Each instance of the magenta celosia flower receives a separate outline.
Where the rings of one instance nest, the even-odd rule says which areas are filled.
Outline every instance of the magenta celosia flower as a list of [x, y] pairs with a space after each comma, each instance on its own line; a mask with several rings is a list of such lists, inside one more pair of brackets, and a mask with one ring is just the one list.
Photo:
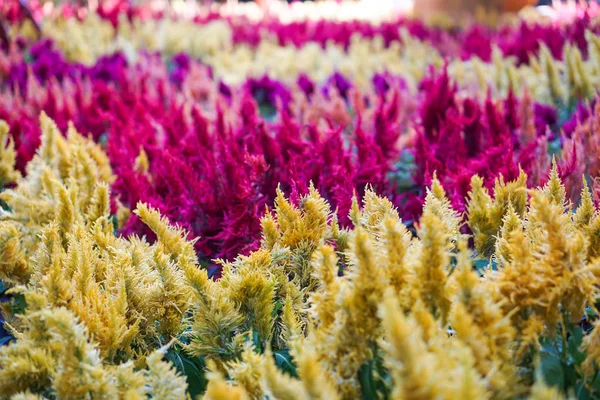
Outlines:
[[492, 41], [493, 32], [489, 28], [479, 25], [475, 25], [465, 30], [462, 40], [461, 51], [460, 57], [464, 60], [468, 59], [474, 56], [478, 57], [482, 60], [487, 62], [491, 61], [493, 39]]
[[[470, 189], [471, 175], [478, 174], [489, 188], [495, 180], [501, 176], [508, 180], [514, 179], [518, 176], [520, 167], [529, 173], [535, 166], [535, 156], [542, 142], [535, 138], [523, 148], [519, 137], [521, 125], [518, 100], [512, 93], [503, 102], [495, 102], [489, 98], [482, 104], [473, 99], [459, 97], [455, 88], [445, 70], [438, 74], [434, 73], [421, 84], [424, 94], [420, 110], [420, 120], [417, 126], [417, 137], [413, 151], [416, 167], [413, 176], [418, 189], [416, 193], [407, 193], [404, 206], [404, 214], [416, 218], [420, 213], [425, 188], [430, 184], [434, 173], [437, 175], [454, 207], [459, 211], [465, 211], [465, 199]], [[536, 119], [536, 131], [545, 133], [556, 115], [541, 107], [542, 113], [549, 113]], [[532, 107], [531, 113], [536, 115], [536, 110]]]
[[[10, 124], [17, 148], [18, 166], [22, 171], [39, 145], [38, 114], [44, 109], [64, 132], [70, 120], [81, 132], [105, 143], [117, 178], [112, 190], [115, 199], [132, 208], [140, 201], [148, 202], [191, 233], [191, 238], [200, 237], [195, 246], [202, 259], [210, 260], [216, 257], [231, 257], [255, 248], [259, 235], [259, 219], [267, 206], [272, 206], [277, 185], [288, 193], [304, 194], [311, 182], [337, 207], [345, 224], [353, 193], [362, 193], [368, 183], [380, 192], [391, 195], [387, 181], [401, 147], [397, 144], [408, 120], [400, 104], [410, 111], [407, 100], [399, 95], [400, 81], [388, 77], [387, 93], [361, 95], [355, 88], [350, 97], [350, 81], [335, 75], [330, 81], [312, 90], [319, 94], [326, 85], [332, 97], [342, 88], [351, 101], [366, 103], [356, 108], [352, 123], [336, 123], [338, 107], [349, 107], [337, 96], [331, 109], [329, 97], [317, 96], [326, 106], [318, 106], [319, 113], [310, 117], [302, 107], [292, 106], [291, 89], [269, 77], [248, 80], [241, 88], [228, 88], [211, 80], [208, 73], [202, 76], [213, 95], [198, 97], [194, 89], [199, 83], [190, 74], [199, 64], [185, 56], [177, 56], [168, 66], [153, 54], [142, 54], [137, 65], [128, 65], [121, 54], [102, 58], [90, 68], [68, 63], [61, 70], [53, 69], [42, 56], [28, 61], [30, 67], [39, 61], [44, 67], [37, 76], [33, 68], [26, 68], [22, 83], [4, 87], [0, 100], [0, 116]], [[133, 215], [122, 229], [123, 234], [143, 234], [152, 239], [151, 233]], [[267, 122], [260, 114], [257, 100], [269, 103], [276, 111], [273, 122]], [[151, 162], [149, 171], [139, 171], [133, 167], [142, 148]], [[35, 53], [52, 55], [56, 52], [47, 42]]]
[[[366, 132], [360, 125], [347, 137], [342, 127], [323, 130], [313, 125], [303, 127], [281, 108], [278, 121], [269, 124], [260, 117], [256, 102], [247, 89], [234, 93], [240, 100], [228, 114], [217, 107], [215, 118], [210, 120], [198, 107], [187, 108], [172, 104], [164, 113], [143, 113], [140, 118], [130, 117], [112, 123], [114, 131], [109, 134], [109, 153], [118, 177], [114, 190], [124, 204], [131, 206], [140, 201], [149, 202], [200, 239], [196, 243], [198, 253], [207, 258], [230, 257], [256, 248], [259, 231], [259, 219], [266, 206], [272, 206], [277, 185], [287, 192], [304, 193], [311, 182], [345, 217], [348, 213], [353, 192], [361, 193], [368, 183], [383, 193], [386, 189], [387, 174], [397, 153], [396, 143], [400, 130], [391, 128], [398, 117], [391, 107], [383, 107], [377, 114], [377, 129]], [[150, 171], [141, 174], [132, 167], [141, 147], [145, 148], [150, 162]], [[142, 224], [133, 216], [124, 229], [124, 233], [147, 233]]]
[[[88, 134], [106, 146], [117, 180], [112, 187], [114, 212], [118, 201], [131, 208], [141, 201], [151, 204], [197, 239], [196, 249], [202, 261], [209, 262], [216, 257], [229, 258], [256, 248], [259, 238], [259, 220], [266, 207], [272, 207], [277, 185], [294, 198], [305, 192], [311, 182], [337, 210], [343, 224], [347, 224], [351, 195], [363, 193], [368, 184], [398, 205], [404, 221], [419, 216], [426, 188], [436, 172], [454, 206], [462, 211], [473, 173], [481, 175], [489, 187], [498, 176], [513, 180], [521, 167], [531, 175], [530, 182], [538, 184], [549, 168], [548, 144], [557, 129], [555, 110], [509, 93], [507, 99], [482, 101], [460, 95], [446, 72], [432, 72], [421, 84], [418, 96], [409, 96], [403, 78], [387, 73], [373, 76], [372, 87], [362, 91], [340, 73], [320, 83], [301, 76], [296, 85], [288, 86], [268, 77], [248, 80], [238, 88], [214, 81], [209, 69], [184, 54], [165, 61], [157, 54], [142, 53], [137, 64], [129, 65], [121, 53], [105, 57], [89, 68], [66, 62], [48, 42], [40, 43], [29, 60], [18, 57], [8, 63], [12, 83], [3, 85], [0, 97], [0, 117], [9, 121], [17, 149], [17, 166], [22, 170], [39, 145], [38, 114], [44, 109], [63, 131], [71, 120], [82, 133]], [[574, 176], [582, 162], [581, 146], [573, 143], [560, 161], [561, 175]], [[153, 239], [152, 233], [133, 214], [119, 232], [125, 235], [136, 233]], [[149, 170], [142, 170], [135, 162], [143, 148], [149, 159]], [[265, 104], [271, 108], [268, 117], [263, 116]]]
[[581, 102], [577, 105], [576, 109], [569, 119], [563, 124], [562, 129], [563, 132], [566, 137], [571, 137], [577, 126], [585, 122], [591, 115], [591, 110], [593, 110], [595, 106], [595, 99], [588, 104], [588, 102]]

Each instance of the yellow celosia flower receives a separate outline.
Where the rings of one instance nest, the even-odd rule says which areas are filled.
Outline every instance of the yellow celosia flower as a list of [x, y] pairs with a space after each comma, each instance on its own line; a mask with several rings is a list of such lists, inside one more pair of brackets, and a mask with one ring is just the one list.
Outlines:
[[8, 136], [9, 128], [5, 121], [0, 120], [0, 188], [7, 184], [12, 183], [18, 180], [21, 174], [15, 169], [16, 159], [16, 153], [14, 147], [14, 142], [11, 137]]
[[329, 399], [336, 400], [341, 397], [335, 385], [338, 382], [332, 381], [330, 374], [319, 361], [319, 356], [309, 345], [304, 349], [302, 342], [296, 343], [295, 357], [297, 361], [298, 374], [303, 384], [306, 395], [306, 399], [319, 400], [324, 400]]
[[280, 371], [277, 367], [273, 359], [273, 355], [269, 348], [266, 350], [262, 363], [263, 382], [262, 384], [268, 396], [280, 400], [295, 400], [302, 398], [303, 388], [301, 382], [293, 379], [288, 375]]
[[586, 358], [582, 366], [584, 374], [588, 377], [594, 377], [598, 372], [598, 367], [600, 364], [600, 329], [598, 329], [600, 322], [596, 321], [592, 330], [588, 335], [584, 337], [582, 345], [582, 349], [586, 354]]
[[449, 272], [448, 266], [450, 262], [449, 253], [451, 246], [450, 238], [447, 227], [437, 215], [432, 212], [424, 212], [417, 230], [420, 241], [415, 262], [416, 277], [414, 284], [420, 298], [431, 313], [435, 316], [440, 318], [445, 325], [450, 310], [451, 302], [447, 283]]
[[46, 398], [42, 396], [30, 393], [31, 392], [23, 392], [25, 393], [20, 393], [12, 396], [10, 400], [42, 400]]
[[451, 326], [455, 330], [457, 337], [469, 347], [474, 358], [475, 367], [488, 380], [490, 387], [497, 397], [505, 398], [517, 391], [510, 383], [516, 376], [513, 360], [513, 351], [516, 333], [508, 315], [505, 315], [500, 305], [494, 302], [489, 293], [493, 286], [485, 284], [472, 269], [472, 263], [464, 241], [459, 244], [460, 250], [457, 262], [456, 282], [458, 287], [458, 301], [455, 303], [451, 318]]
[[262, 380], [263, 374], [262, 365], [263, 367], [263, 358], [257, 353], [252, 345], [247, 343], [244, 350], [241, 355], [240, 360], [233, 361], [227, 364], [228, 375], [240, 385], [251, 398], [256, 399], [262, 398], [263, 394]]
[[473, 176], [471, 182], [471, 190], [469, 194], [469, 200], [467, 204], [468, 220], [468, 224], [473, 232], [475, 248], [481, 255], [488, 257], [493, 253], [495, 245], [497, 234], [504, 218], [510, 207], [512, 207], [512, 211], [520, 216], [524, 215], [527, 200], [526, 183], [526, 176], [522, 170], [519, 177], [516, 181], [507, 183], [501, 178], [496, 181], [494, 191], [494, 198], [492, 199], [487, 190], [483, 185], [483, 180], [477, 176]]
[[536, 378], [535, 383], [532, 387], [530, 396], [527, 398], [530, 400], [562, 400], [571, 399], [572, 397], [568, 397], [563, 394], [558, 387], [554, 386], [549, 386], [544, 382], [544, 378], [539, 374]]
[[382, 232], [380, 241], [377, 243], [380, 248], [380, 252], [384, 254], [383, 261], [388, 280], [390, 286], [394, 288], [400, 299], [403, 308], [407, 309], [411, 306], [412, 302], [410, 291], [414, 286], [415, 272], [410, 269], [408, 256], [410, 252], [411, 240], [411, 235], [400, 220], [392, 217], [388, 217], [382, 223]]
[[323, 246], [315, 252], [315, 256], [313, 260], [314, 276], [320, 282], [310, 299], [313, 305], [311, 311], [314, 319], [314, 323], [323, 329], [327, 328], [335, 319], [335, 314], [338, 308], [337, 299], [340, 289], [341, 281], [337, 279], [338, 269], [338, 260], [335, 254], [334, 249], [330, 246]]
[[[212, 281], [199, 264], [186, 232], [143, 203], [135, 211], [157, 236], [156, 244], [148, 244], [144, 238], [115, 236], [109, 205], [111, 173], [104, 153], [73, 130], [64, 138], [49, 118], [42, 116], [42, 146], [27, 167], [28, 174], [0, 195], [9, 207], [0, 214], [0, 277], [11, 285], [11, 293], [26, 300], [25, 310], [16, 303], [2, 305], [15, 341], [0, 348], [0, 398], [34, 398], [51, 393], [57, 398], [185, 399], [187, 383], [163, 357], [169, 344], [178, 340], [189, 356], [204, 357], [209, 367], [206, 399], [294, 398], [303, 399], [359, 398], [362, 393], [359, 371], [384, 363], [392, 399], [478, 399], [514, 397], [551, 398], [558, 393], [530, 380], [541, 338], [562, 335], [582, 317], [586, 308], [594, 310], [599, 295], [600, 264], [595, 247], [600, 241], [600, 217], [586, 184], [579, 207], [573, 212], [555, 166], [545, 187], [527, 192], [524, 173], [514, 182], [497, 181], [493, 193], [486, 191], [480, 178], [474, 177], [467, 213], [476, 246], [493, 264], [476, 272], [458, 214], [453, 211], [439, 182], [435, 178], [413, 239], [390, 202], [367, 189], [362, 206], [355, 200], [350, 213], [354, 229], [341, 229], [328, 204], [313, 187], [295, 206], [279, 191], [274, 208], [262, 217], [263, 239], [258, 250], [228, 262], [217, 260], [223, 267], [221, 279]], [[582, 342], [587, 357], [580, 370], [589, 378], [597, 374], [600, 349], [597, 326]], [[277, 369], [273, 356], [288, 350], [299, 377], [294, 378]]]
[[193, 246], [193, 242], [187, 241], [184, 237], [188, 234], [180, 229], [170, 226], [167, 218], [161, 216], [159, 212], [143, 203], [139, 203], [134, 213], [138, 215], [143, 222], [148, 225], [157, 236], [158, 240], [168, 253], [172, 254], [173, 260], [179, 262], [186, 267], [193, 264], [197, 264], [197, 258]]
[[[1, 263], [0, 276], [7, 282], [24, 283], [32, 272], [31, 265], [23, 258], [26, 252], [34, 253], [36, 247], [37, 235], [42, 232], [40, 228], [56, 219], [62, 240], [66, 240], [66, 236], [79, 214], [75, 212], [75, 207], [85, 213], [93, 202], [96, 209], [88, 209], [98, 218], [98, 206], [107, 208], [98, 202], [107, 201], [106, 194], [102, 197], [101, 188], [96, 194], [95, 185], [102, 182], [109, 183], [112, 179], [111, 169], [105, 170], [108, 165], [108, 157], [95, 155], [96, 147], [73, 131], [69, 133], [68, 139], [64, 139], [52, 121], [42, 113], [40, 120], [42, 127], [42, 144], [33, 160], [27, 166], [27, 176], [18, 180], [16, 188], [4, 191], [0, 197], [10, 208], [10, 211], [3, 211], [0, 224], [5, 233], [0, 240], [3, 244], [0, 251], [6, 255]], [[19, 246], [14, 242], [19, 237]], [[88, 224], [95, 221], [87, 219]], [[70, 165], [82, 166], [76, 168]], [[68, 191], [64, 185], [68, 185]]]
[[[0, 395], [6, 397], [27, 390], [37, 390], [47, 385], [60, 399], [101, 398], [143, 398], [147, 395], [165, 399], [180, 400], [186, 399], [185, 393], [187, 386], [185, 378], [178, 376], [172, 366], [160, 360], [163, 354], [159, 351], [148, 358], [148, 370], [134, 371], [130, 364], [124, 364], [117, 366], [106, 366], [90, 338], [86, 327], [78, 321], [72, 313], [63, 308], [55, 308], [26, 312], [27, 321], [25, 329], [19, 336], [18, 341], [0, 349]], [[123, 397], [126, 393], [130, 397]]]
[[[190, 296], [192, 289], [187, 283], [184, 267], [178, 261], [194, 262], [193, 246], [185, 241], [176, 243], [184, 249], [173, 246], [175, 254], [167, 253], [162, 242], [153, 246], [134, 238], [130, 240], [116, 237], [109, 216], [109, 192], [107, 184], [112, 180], [107, 158], [95, 145], [72, 130], [65, 139], [46, 116], [42, 115], [42, 145], [34, 158], [27, 166], [28, 175], [18, 180], [15, 188], [4, 191], [1, 196], [11, 209], [2, 213], [0, 251], [4, 255], [1, 272], [4, 280], [18, 286], [13, 291], [24, 296], [27, 306], [25, 315], [15, 317], [10, 305], [4, 307], [18, 341], [0, 349], [1, 378], [0, 396], [47, 387], [55, 391], [59, 399], [79, 398], [86, 393], [99, 398], [116, 398], [127, 393], [127, 398], [142, 398], [153, 393], [170, 393], [172, 400], [185, 398], [185, 382], [175, 376], [174, 370], [155, 356], [148, 358], [148, 370], [134, 372], [132, 363], [149, 356], [162, 342], [179, 335], [185, 314], [191, 305]], [[185, 248], [192, 248], [192, 257], [185, 258]], [[169, 383], [176, 386], [167, 389]]]
[[459, 240], [460, 234], [461, 218], [455, 210], [451, 206], [450, 202], [446, 197], [445, 191], [440, 183], [434, 175], [433, 181], [431, 187], [427, 189], [427, 194], [425, 198], [425, 204], [423, 208], [423, 215], [431, 214], [436, 216], [443, 225], [444, 227], [442, 234], [448, 236], [448, 240], [454, 243]]
[[202, 399], [205, 400], [246, 400], [250, 398], [242, 387], [228, 383], [223, 376], [217, 369], [217, 367], [213, 361], [208, 364], [209, 372], [206, 374], [209, 381], [206, 391]]
[[467, 349], [458, 347], [451, 349], [452, 343], [446, 343], [442, 352], [429, 350], [420, 327], [412, 317], [406, 317], [399, 307], [398, 300], [392, 290], [388, 290], [382, 303], [379, 312], [383, 322], [386, 340], [382, 344], [387, 353], [386, 362], [394, 382], [392, 397], [396, 399], [432, 399], [436, 398], [451, 399], [467, 398], [474, 399], [487, 397], [483, 379], [474, 368], [473, 360]]
[[139, 154], [136, 158], [134, 162], [134, 169], [139, 173], [144, 174], [148, 173], [149, 169], [149, 161], [146, 153], [142, 147]]

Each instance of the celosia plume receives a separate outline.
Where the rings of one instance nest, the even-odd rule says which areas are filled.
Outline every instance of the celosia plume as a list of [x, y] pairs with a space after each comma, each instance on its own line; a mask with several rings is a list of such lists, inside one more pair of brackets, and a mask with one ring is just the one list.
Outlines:
[[[598, 319], [600, 234], [596, 88], [600, 83], [597, 5], [554, 6], [562, 18], [545, 18], [530, 10], [514, 18], [453, 27], [393, 16], [383, 21], [340, 21], [331, 16], [287, 22], [285, 7], [261, 19], [234, 14], [244, 7], [201, 9], [194, 19], [117, 1], [95, 10], [73, 6], [0, 7], [8, 21], [0, 36], [0, 166], [0, 290], [3, 325], [10, 336], [0, 338], [0, 399], [187, 399], [353, 399], [357, 398], [476, 399], [599, 397], [600, 356]], [[308, 5], [321, 12], [327, 5]]]

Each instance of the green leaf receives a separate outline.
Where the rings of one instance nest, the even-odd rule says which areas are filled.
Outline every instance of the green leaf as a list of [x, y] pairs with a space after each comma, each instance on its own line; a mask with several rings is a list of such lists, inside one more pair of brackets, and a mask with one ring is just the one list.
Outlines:
[[564, 372], [565, 382], [564, 390], [568, 392], [572, 390], [581, 379], [578, 373], [573, 364], [569, 365], [563, 362], [562, 367]]
[[292, 358], [289, 352], [289, 349], [282, 349], [274, 352], [274, 356], [275, 362], [278, 368], [293, 377], [298, 377], [297, 371], [295, 366], [292, 361]]
[[562, 350], [562, 345], [560, 341], [555, 338], [545, 337], [541, 339], [542, 353], [547, 353], [559, 358]]
[[578, 400], [588, 400], [592, 399], [591, 393], [589, 391], [585, 386], [584, 382], [578, 382], [575, 387], [575, 395]]
[[393, 386], [392, 380], [388, 370], [387, 369], [384, 364], [383, 354], [377, 354], [377, 350], [374, 359], [374, 373], [376, 380], [378, 393], [382, 398], [386, 399], [390, 398], [390, 393]]
[[600, 373], [598, 373], [595, 378], [592, 385], [592, 389], [596, 392], [600, 392]]
[[111, 214], [109, 217], [113, 227], [113, 233], [115, 236], [119, 236], [119, 228], [118, 219], [116, 214]]
[[204, 365], [201, 359], [189, 357], [178, 348], [170, 348], [165, 358], [171, 361], [180, 373], [185, 376], [188, 384], [188, 391], [193, 398], [194, 398], [204, 393], [207, 385], [207, 381], [204, 372]]
[[545, 351], [542, 351], [540, 355], [540, 366], [543, 378], [547, 385], [557, 387], [561, 389], [565, 388], [565, 377], [562, 365], [560, 358], [555, 355]]
[[279, 300], [277, 300], [274, 306], [272, 313], [272, 317], [275, 318], [277, 315], [282, 306], [282, 302]]
[[0, 295], [4, 294], [6, 292], [7, 288], [4, 282], [2, 281], [0, 281]]
[[582, 342], [584, 336], [582, 328], [576, 327], [570, 331], [570, 336], [568, 340], [567, 347], [568, 353], [572, 360], [575, 365], [580, 365], [584, 361], [586, 357], [585, 353], [581, 352], [580, 349]]
[[362, 393], [362, 398], [368, 400], [378, 400], [379, 398], [376, 388], [376, 384], [373, 377], [372, 362], [367, 362], [361, 366], [358, 374]]
[[12, 299], [13, 299], [11, 306], [13, 313], [18, 314], [22, 314], [24, 313], [26, 308], [27, 308], [27, 303], [25, 298], [24, 295], [20, 294], [15, 294]]
[[261, 348], [260, 338], [258, 333], [256, 330], [252, 330], [252, 342], [256, 350], [258, 350], [258, 352], [262, 352], [262, 346]]

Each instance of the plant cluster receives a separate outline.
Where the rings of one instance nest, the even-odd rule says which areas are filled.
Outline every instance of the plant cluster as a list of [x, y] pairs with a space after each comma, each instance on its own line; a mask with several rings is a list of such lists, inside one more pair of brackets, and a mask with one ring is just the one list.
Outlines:
[[[562, 19], [544, 19], [531, 11], [509, 20], [455, 27], [398, 17], [385, 20], [287, 19], [285, 7], [264, 18], [236, 14], [252, 7], [202, 9], [191, 19], [117, 1], [94, 11], [73, 5], [44, 7], [32, 0], [30, 8], [0, 4], [0, 195], [0, 399], [358, 399], [590, 399], [600, 397], [600, 177], [600, 106], [595, 89], [600, 85], [600, 42], [597, 5], [555, 5]], [[303, 6], [325, 12], [327, 5]]]

